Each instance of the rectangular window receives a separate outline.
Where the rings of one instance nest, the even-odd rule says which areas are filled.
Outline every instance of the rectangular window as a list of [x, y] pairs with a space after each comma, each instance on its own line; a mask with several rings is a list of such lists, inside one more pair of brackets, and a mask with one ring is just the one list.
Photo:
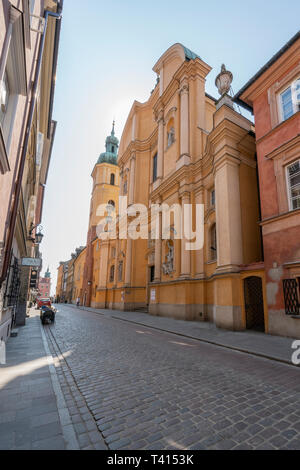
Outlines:
[[300, 78], [296, 79], [291, 85], [280, 94], [280, 100], [281, 120], [283, 121], [288, 119], [294, 114], [300, 110]]
[[113, 282], [114, 280], [115, 266], [113, 266], [115, 265], [111, 266], [110, 273], [110, 282]]
[[150, 269], [150, 282], [154, 282], [155, 276], [155, 266], [151, 266]]
[[214, 188], [211, 192], [211, 206], [214, 207], [215, 207], [215, 192]]
[[289, 204], [290, 210], [295, 210], [300, 208], [300, 160], [298, 160], [298, 161], [287, 167], [287, 176], [289, 196]]
[[123, 278], [123, 262], [120, 262], [118, 268], [118, 281], [121, 282]]
[[154, 183], [157, 179], [157, 153], [156, 153], [153, 158], [153, 181]]
[[29, 6], [30, 14], [32, 15], [34, 11], [35, 1], [36, 0], [29, 0]]

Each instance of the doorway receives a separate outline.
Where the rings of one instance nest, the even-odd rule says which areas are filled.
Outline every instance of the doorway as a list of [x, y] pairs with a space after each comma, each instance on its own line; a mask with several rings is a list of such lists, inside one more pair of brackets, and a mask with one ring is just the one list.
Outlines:
[[261, 277], [252, 276], [245, 279], [244, 282], [244, 299], [245, 303], [246, 323], [246, 329], [253, 330], [265, 332], [264, 306], [263, 295], [263, 286]]

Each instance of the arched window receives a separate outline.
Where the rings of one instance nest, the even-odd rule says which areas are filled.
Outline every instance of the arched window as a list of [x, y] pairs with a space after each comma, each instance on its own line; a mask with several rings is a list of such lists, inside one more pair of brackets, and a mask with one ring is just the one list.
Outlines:
[[216, 261], [217, 259], [217, 239], [216, 224], [214, 223], [210, 229], [210, 257], [211, 261]]
[[110, 185], [113, 185], [114, 187], [115, 183], [115, 175], [113, 172], [110, 176]]
[[112, 147], [112, 153], [116, 152], [115, 151], [115, 147], [113, 145]]

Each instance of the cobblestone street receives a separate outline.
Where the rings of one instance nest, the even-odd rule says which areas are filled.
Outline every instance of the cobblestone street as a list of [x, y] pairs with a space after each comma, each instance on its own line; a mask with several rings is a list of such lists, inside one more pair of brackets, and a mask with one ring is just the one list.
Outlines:
[[56, 325], [45, 330], [52, 353], [65, 356], [65, 361], [56, 361], [56, 367], [78, 440], [80, 448], [137, 449], [285, 449], [300, 449], [300, 392], [299, 369], [287, 365], [210, 345], [169, 333], [66, 306], [59, 306]]

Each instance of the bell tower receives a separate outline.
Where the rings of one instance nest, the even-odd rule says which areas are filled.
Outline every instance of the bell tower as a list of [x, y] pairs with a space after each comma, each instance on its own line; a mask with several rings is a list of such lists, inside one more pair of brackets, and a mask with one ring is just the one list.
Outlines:
[[120, 180], [119, 169], [117, 161], [119, 141], [115, 135], [115, 123], [114, 121], [111, 133], [106, 139], [105, 145], [106, 151], [100, 155], [96, 165], [95, 166], [92, 174], [93, 182], [93, 187], [90, 211], [90, 221], [89, 228], [96, 226], [99, 222], [99, 216], [96, 215], [98, 206], [104, 204], [111, 203], [118, 211], [119, 189]]
[[89, 226], [87, 240], [87, 248], [84, 272], [83, 291], [84, 295], [83, 302], [85, 306], [90, 306], [91, 300], [93, 269], [93, 242], [97, 236], [96, 230], [99, 222], [103, 217], [97, 215], [97, 210], [100, 205], [113, 205], [118, 212], [119, 199], [120, 179], [119, 168], [117, 164], [119, 141], [115, 134], [115, 123], [114, 121], [111, 133], [106, 139], [105, 145], [106, 151], [100, 155], [91, 175], [93, 179], [93, 187], [91, 199], [90, 209]]

